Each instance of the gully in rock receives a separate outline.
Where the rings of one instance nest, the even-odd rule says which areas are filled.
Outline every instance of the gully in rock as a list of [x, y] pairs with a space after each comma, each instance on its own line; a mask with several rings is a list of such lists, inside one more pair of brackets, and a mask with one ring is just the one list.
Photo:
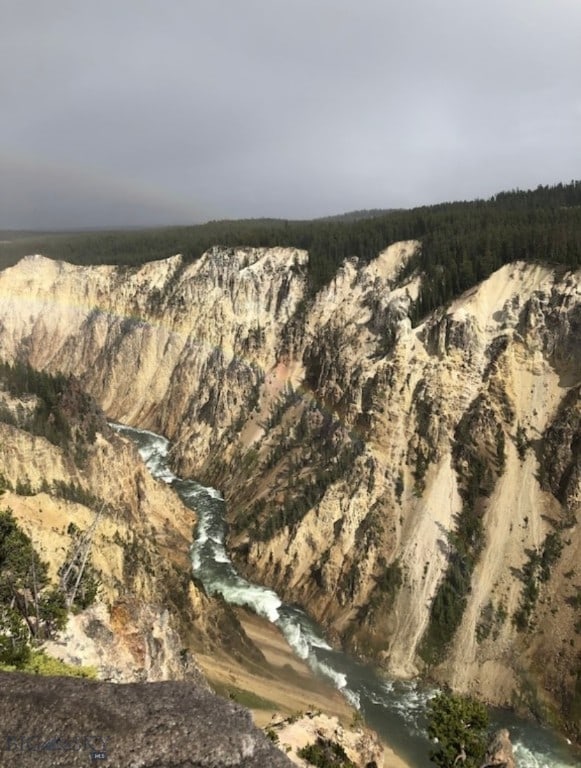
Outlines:
[[[192, 553], [193, 569], [210, 594], [220, 593], [229, 603], [247, 606], [279, 627], [298, 656], [306, 660], [315, 672], [331, 680], [353, 706], [359, 709], [367, 724], [387, 740], [413, 767], [427, 768], [430, 744], [426, 736], [426, 704], [435, 691], [418, 681], [388, 680], [371, 667], [360, 663], [343, 652], [333, 649], [324, 639], [321, 631], [302, 609], [282, 602], [275, 592], [244, 579], [236, 572], [225, 549], [224, 500], [216, 489], [205, 487], [193, 481], [178, 478], [168, 467], [169, 441], [151, 432], [113, 423], [117, 431], [134, 442], [148, 468], [154, 476], [171, 485], [185, 503], [200, 515]], [[555, 733], [505, 712], [495, 710], [490, 715], [495, 726], [508, 728], [514, 745], [514, 753], [519, 768], [573, 768], [579, 761]]]

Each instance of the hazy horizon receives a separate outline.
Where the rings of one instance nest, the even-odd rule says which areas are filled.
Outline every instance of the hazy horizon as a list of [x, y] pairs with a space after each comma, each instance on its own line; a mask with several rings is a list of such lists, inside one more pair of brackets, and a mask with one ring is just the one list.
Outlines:
[[[313, 221], [338, 218], [355, 214], [375, 212], [378, 216], [394, 212], [408, 210], [420, 207], [450, 203], [473, 202], [477, 200], [487, 200], [499, 193], [514, 191], [532, 191], [537, 188], [512, 187], [497, 190], [487, 197], [480, 197], [432, 201], [428, 203], [420, 203], [416, 206], [397, 208], [378, 208], [345, 210], [316, 217], [293, 218], [282, 216], [276, 217], [256, 216], [237, 219], [231, 217], [220, 219], [206, 219], [194, 222], [178, 222], [170, 223], [162, 222], [155, 224], [122, 224], [111, 226], [106, 224], [94, 226], [73, 226], [69, 227], [37, 229], [25, 227], [0, 227], [0, 235], [13, 233], [17, 235], [29, 234], [33, 236], [44, 234], [50, 235], [84, 233], [141, 231], [187, 227], [206, 224], [215, 221], [257, 221], [264, 220], [297, 222], [302, 221]], [[574, 179], [566, 180], [562, 179], [554, 181], [547, 185], [542, 183], [536, 186], [553, 186], [561, 183], [565, 185], [577, 180]]]

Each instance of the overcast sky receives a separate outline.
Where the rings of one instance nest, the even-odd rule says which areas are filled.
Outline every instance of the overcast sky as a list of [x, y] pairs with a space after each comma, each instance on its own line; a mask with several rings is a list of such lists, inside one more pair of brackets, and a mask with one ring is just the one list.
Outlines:
[[0, 227], [54, 228], [191, 222], [224, 217], [312, 217], [362, 208], [407, 207], [423, 203], [488, 196], [499, 190], [581, 178], [581, 0], [241, 0], [0, 0]]

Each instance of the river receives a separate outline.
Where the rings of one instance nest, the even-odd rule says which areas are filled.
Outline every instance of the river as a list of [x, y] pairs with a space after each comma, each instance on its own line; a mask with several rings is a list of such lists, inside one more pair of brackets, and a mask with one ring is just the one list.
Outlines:
[[[194, 573], [210, 594], [220, 593], [229, 603], [248, 607], [278, 626], [297, 655], [308, 663], [314, 672], [332, 682], [352, 705], [359, 710], [366, 723], [415, 768], [434, 768], [428, 758], [430, 743], [425, 734], [425, 713], [427, 701], [436, 691], [418, 681], [401, 681], [389, 679], [373, 667], [362, 664], [344, 652], [334, 649], [325, 641], [322, 630], [299, 607], [283, 603], [274, 591], [250, 582], [237, 573], [225, 549], [225, 504], [219, 491], [190, 480], [179, 479], [169, 468], [168, 456], [170, 445], [166, 439], [149, 431], [130, 428], [119, 424], [111, 424], [115, 429], [135, 443], [142, 458], [153, 476], [171, 485], [186, 505], [197, 512], [199, 519], [191, 552]], [[580, 768], [580, 759], [560, 736], [548, 729], [504, 711], [491, 710], [491, 719], [495, 727], [507, 727], [510, 731], [518, 768]]]

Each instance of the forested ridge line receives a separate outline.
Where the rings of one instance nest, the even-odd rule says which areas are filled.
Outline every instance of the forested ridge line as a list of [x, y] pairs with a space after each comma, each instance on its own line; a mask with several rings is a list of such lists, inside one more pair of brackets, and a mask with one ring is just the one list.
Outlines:
[[50, 234], [0, 237], [0, 269], [12, 265], [25, 255], [39, 253], [51, 258], [84, 265], [110, 264], [132, 266], [181, 253], [187, 263], [193, 262], [212, 246], [235, 247], [294, 247], [307, 250], [310, 256], [308, 268], [309, 289], [312, 294], [330, 281], [345, 258], [356, 257], [367, 263], [391, 243], [409, 239], [419, 239], [422, 247], [407, 267], [409, 274], [417, 269], [425, 273], [424, 287], [414, 311], [416, 318], [439, 306], [488, 276], [502, 265], [518, 260], [558, 264], [573, 268], [581, 266], [581, 180], [527, 191], [515, 190], [497, 194], [487, 200], [445, 203], [406, 210], [394, 210], [354, 219], [346, 216], [308, 221], [292, 221], [277, 219], [259, 219], [212, 221], [201, 225], [140, 230]]

